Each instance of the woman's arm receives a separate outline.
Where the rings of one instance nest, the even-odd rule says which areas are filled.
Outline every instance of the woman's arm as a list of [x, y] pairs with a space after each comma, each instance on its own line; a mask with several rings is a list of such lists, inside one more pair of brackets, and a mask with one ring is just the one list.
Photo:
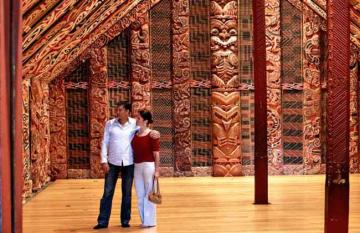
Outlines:
[[159, 177], [160, 175], [160, 155], [159, 151], [157, 151], [153, 152], [153, 153], [155, 160], [155, 177]]

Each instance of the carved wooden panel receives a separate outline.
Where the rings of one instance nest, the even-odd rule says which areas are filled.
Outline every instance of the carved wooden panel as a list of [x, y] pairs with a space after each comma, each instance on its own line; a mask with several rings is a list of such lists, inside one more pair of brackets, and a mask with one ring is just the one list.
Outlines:
[[320, 58], [320, 30], [321, 18], [313, 11], [305, 5], [303, 7], [303, 48], [304, 54], [303, 58], [304, 100], [303, 104], [304, 106], [303, 114], [304, 120], [304, 132], [303, 136], [304, 154], [304, 174], [316, 174], [320, 173], [321, 167], [321, 144], [320, 137], [321, 109], [320, 105], [321, 101]]
[[100, 165], [101, 158], [100, 160], [101, 143], [103, 136], [103, 131], [105, 124], [108, 119], [109, 115], [109, 111], [108, 104], [109, 100], [107, 84], [107, 51], [106, 47], [102, 48], [96, 48], [92, 51], [90, 61], [90, 69], [91, 73], [89, 81], [90, 81], [89, 99], [90, 105], [90, 160], [91, 178], [98, 178], [104, 176]]
[[213, 89], [212, 96], [213, 148], [213, 156], [214, 160], [213, 171], [214, 176], [239, 176], [241, 173], [241, 158], [240, 135], [240, 93], [235, 89], [239, 87], [240, 82], [239, 77], [238, 42], [238, 5], [237, 1], [210, 1], [211, 7], [210, 13], [211, 23], [211, 37], [212, 65], [211, 69], [212, 73], [212, 85]]
[[31, 112], [31, 176], [33, 184], [33, 190], [38, 190], [49, 180], [50, 174], [50, 164], [49, 149], [50, 141], [49, 118], [49, 111], [48, 107], [49, 99], [48, 85], [36, 80], [32, 80], [31, 85], [31, 106], [30, 104]]
[[357, 174], [360, 170], [360, 159], [359, 148], [360, 144], [359, 133], [359, 122], [360, 118], [359, 113], [360, 113], [359, 108], [360, 95], [359, 94], [359, 82], [360, 81], [359, 72], [358, 49], [352, 43], [351, 47], [350, 70], [350, 143], [349, 153], [350, 167], [350, 171]]
[[23, 120], [22, 124], [23, 140], [23, 162], [24, 166], [23, 171], [24, 184], [23, 189], [23, 197], [28, 197], [31, 195], [32, 191], [31, 168], [30, 145], [30, 81], [31, 80], [27, 79], [22, 81], [22, 92], [23, 110], [23, 114], [22, 118]]
[[151, 91], [151, 87], [150, 50], [149, 18], [148, 13], [145, 13], [135, 22], [130, 26], [131, 59], [131, 73], [132, 81], [131, 79], [132, 88], [131, 92], [132, 98], [132, 113], [135, 117], [141, 109], [150, 109], [151, 105], [151, 97], [150, 95]]
[[190, 102], [191, 93], [190, 86], [190, 54], [189, 31], [189, 0], [174, 0], [172, 3], [173, 10], [172, 15], [172, 21], [173, 19], [172, 28], [173, 36], [172, 40], [173, 56], [173, 75], [172, 79], [173, 87], [173, 109], [174, 113], [173, 120], [175, 149], [174, 147], [175, 167], [174, 165], [175, 173], [187, 173], [191, 176], [191, 126], [190, 113], [191, 109]]
[[268, 97], [267, 95], [268, 117], [268, 139], [269, 173], [272, 174], [282, 174], [283, 170], [282, 136], [281, 121], [281, 51], [280, 42], [281, 38], [280, 25], [280, 0], [271, 0], [266, 2], [265, 13], [266, 19], [265, 21], [266, 25], [267, 63], [267, 89]]
[[67, 137], [66, 132], [67, 128], [66, 121], [66, 95], [65, 90], [64, 79], [56, 79], [49, 85], [50, 93], [49, 101], [50, 119], [50, 147], [51, 169], [51, 178], [67, 178], [67, 146], [66, 139]]

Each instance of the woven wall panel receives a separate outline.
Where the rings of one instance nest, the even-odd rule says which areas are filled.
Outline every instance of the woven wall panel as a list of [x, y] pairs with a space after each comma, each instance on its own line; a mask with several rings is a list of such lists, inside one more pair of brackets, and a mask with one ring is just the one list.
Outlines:
[[302, 63], [302, 39], [301, 35], [302, 31], [302, 14], [299, 10], [294, 7], [286, 0], [281, 0], [281, 37], [282, 59], [282, 71], [281, 69], [282, 81], [284, 83], [302, 83], [303, 80], [301, 67]]
[[160, 158], [161, 166], [168, 167], [174, 167], [174, 130], [172, 124], [173, 113], [172, 96], [171, 90], [167, 90], [153, 89], [152, 92], [152, 107], [154, 122], [154, 129], [159, 131], [161, 134], [160, 154]]
[[[285, 83], [303, 83], [301, 66], [302, 62], [302, 50], [301, 43], [302, 39], [301, 35], [302, 27], [302, 16], [300, 11], [292, 6], [287, 0], [281, 0], [281, 45], [282, 49], [281, 58], [282, 70], [281, 68], [282, 82]], [[284, 90], [282, 94], [282, 136], [283, 158], [283, 164], [303, 164], [303, 103], [302, 105], [303, 95], [302, 91], [290, 91]]]
[[[171, 82], [171, 27], [170, 23], [171, 17], [171, 0], [163, 0], [152, 9], [149, 14], [150, 18], [150, 23], [151, 45], [150, 49], [151, 55], [151, 64], [152, 82]], [[158, 89], [152, 88], [152, 109], [154, 121], [154, 129], [158, 130], [161, 134], [161, 145], [160, 158], [161, 166], [174, 168], [174, 136], [173, 123], [172, 94], [171, 89]]]
[[192, 143], [192, 165], [197, 167], [204, 166], [208, 166], [212, 165], [212, 141], [211, 118], [211, 89], [205, 88], [192, 88], [191, 97], [191, 121]]
[[107, 48], [108, 76], [109, 81], [121, 82], [122, 81], [130, 81], [130, 68], [131, 64], [129, 56], [129, 50], [130, 46], [129, 39], [130, 39], [129, 34], [129, 30], [122, 31], [122, 33], [107, 44]]
[[[252, 20], [253, 12], [251, 0], [239, 0], [239, 38], [240, 42], [239, 49], [240, 63], [239, 67], [240, 83], [247, 84], [253, 85], [253, 29]], [[240, 91], [241, 98], [240, 102], [241, 114], [241, 143], [242, 163], [243, 167], [253, 166], [254, 162], [254, 91]], [[252, 168], [242, 170], [243, 175], [252, 175]]]
[[121, 88], [109, 88], [109, 110], [110, 112], [109, 119], [117, 117], [117, 108], [119, 103], [124, 102], [129, 102], [130, 100], [130, 91], [129, 89]]
[[[90, 169], [90, 153], [89, 130], [89, 117], [88, 94], [88, 89], [73, 88], [75, 89], [67, 89], [66, 92], [67, 125], [67, 140], [68, 162], [68, 169]], [[89, 63], [87, 62], [82, 64], [79, 68], [70, 75], [65, 78], [66, 82], [76, 82], [80, 81], [84, 82], [88, 82], [89, 74]]]
[[151, 36], [150, 40], [151, 48], [151, 53], [152, 81], [161, 82], [171, 81], [171, 68], [172, 70], [171, 61], [171, 0], [163, 0], [150, 10], [150, 32]]
[[302, 101], [303, 99], [303, 95], [302, 91], [298, 91], [284, 90], [282, 94], [282, 110], [283, 108], [282, 117], [282, 125], [283, 147], [283, 151], [284, 155], [283, 160], [284, 164], [303, 164], [303, 105]]
[[[254, 165], [254, 136], [255, 132], [254, 125], [254, 91], [241, 91], [241, 99], [240, 103], [241, 111], [241, 136], [242, 164], [243, 166], [248, 165]], [[245, 175], [249, 175], [251, 174], [242, 173]]]
[[210, 20], [209, 16], [210, 6], [210, 0], [189, 0], [190, 16], [189, 24], [190, 46], [191, 72], [191, 79], [201, 81], [206, 80], [211, 80], [210, 63], [211, 54], [210, 47]]
[[[124, 102], [130, 102], [130, 85], [129, 87], [131, 63], [130, 60], [130, 33], [128, 29], [120, 34], [107, 44], [107, 60], [108, 82], [113, 84], [113, 87], [109, 87], [109, 119], [117, 117], [117, 107], [119, 103]], [[119, 85], [121, 83], [124, 85]]]
[[[252, 17], [253, 13], [252, 12], [252, 0], [239, 0], [239, 37], [240, 43], [239, 47], [240, 63], [240, 70], [239, 74], [241, 83], [249, 84], [253, 83], [253, 66], [252, 68], [253, 60], [253, 27], [252, 22], [253, 24]], [[249, 100], [243, 99], [247, 102]]]
[[[209, 16], [210, 10], [210, 0], [189, 0], [190, 19], [189, 22], [190, 47], [191, 79], [196, 80], [202, 83], [211, 81], [211, 75], [210, 26], [210, 20]], [[210, 166], [212, 163], [212, 141], [211, 118], [211, 88], [191, 87], [191, 133], [192, 165], [197, 167]]]

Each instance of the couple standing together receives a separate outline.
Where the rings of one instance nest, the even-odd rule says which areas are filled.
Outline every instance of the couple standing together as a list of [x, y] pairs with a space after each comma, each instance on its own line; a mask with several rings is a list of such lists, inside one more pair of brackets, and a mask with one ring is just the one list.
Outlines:
[[101, 150], [101, 162], [105, 175], [104, 193], [100, 202], [100, 212], [98, 218], [98, 223], [93, 229], [108, 228], [112, 205], [112, 201], [118, 177], [121, 173], [122, 184], [121, 223], [121, 227], [130, 227], [129, 223], [131, 218], [131, 195], [133, 179], [134, 180], [137, 197], [138, 208], [142, 224], [141, 227], [151, 227], [156, 225], [156, 205], [149, 201], [148, 196], [153, 187], [153, 179], [159, 177], [159, 169], [160, 160], [159, 156], [160, 142], [159, 140], [160, 134], [156, 131], [147, 128], [152, 122], [152, 115], [149, 111], [141, 110], [136, 119], [130, 117], [131, 105], [128, 103], [121, 103], [118, 108], [118, 118], [107, 121], [105, 126], [103, 140]]

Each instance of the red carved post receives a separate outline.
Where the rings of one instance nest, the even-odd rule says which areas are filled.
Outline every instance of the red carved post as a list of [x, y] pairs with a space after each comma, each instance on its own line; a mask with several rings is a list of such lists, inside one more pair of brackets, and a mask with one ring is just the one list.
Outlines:
[[255, 95], [255, 172], [255, 204], [268, 204], [268, 167], [267, 144], [267, 104], [266, 59], [265, 21], [265, 5], [264, 0], [257, 0], [253, 2], [254, 28], [254, 73]]
[[328, 89], [327, 112], [328, 132], [327, 137], [328, 149], [327, 158], [325, 196], [325, 233], [348, 233], [349, 211], [349, 128], [350, 124], [349, 120], [350, 107], [349, 109], [350, 93], [350, 40], [349, 1], [327, 0], [327, 11], [328, 19], [327, 23], [328, 43], [328, 80], [327, 85]]
[[21, 38], [22, 33], [21, 29], [22, 21], [19, 0], [5, 0], [0, 2], [0, 103], [1, 108], [0, 121], [0, 199], [1, 225], [0, 232], [13, 232], [22, 233], [22, 200], [23, 178], [22, 139], [22, 82], [21, 69], [22, 65], [21, 60]]

